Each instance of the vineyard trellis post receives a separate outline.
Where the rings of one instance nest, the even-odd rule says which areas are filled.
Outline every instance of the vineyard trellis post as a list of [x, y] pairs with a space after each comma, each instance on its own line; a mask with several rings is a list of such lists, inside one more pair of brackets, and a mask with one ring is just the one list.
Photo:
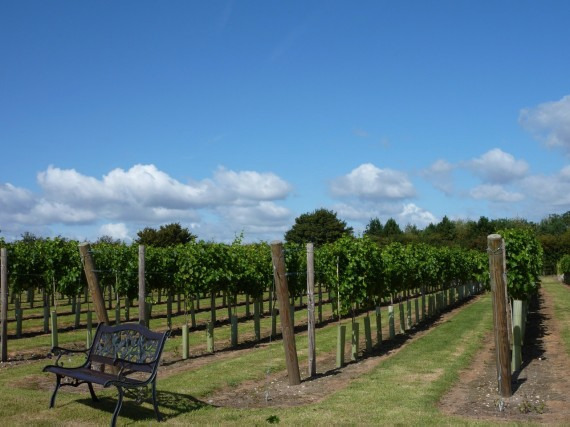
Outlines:
[[316, 372], [315, 338], [315, 310], [314, 277], [314, 248], [313, 243], [307, 243], [306, 247], [307, 253], [307, 294], [308, 324], [308, 373], [309, 377], [315, 376]]
[[300, 385], [300, 377], [294, 332], [291, 324], [288, 286], [286, 275], [285, 260], [282, 242], [278, 241], [271, 242], [271, 250], [274, 269], [274, 275], [278, 297], [280, 318], [282, 329], [283, 341], [288, 377], [289, 385]]
[[[144, 325], [146, 318], [146, 313], [145, 286], [145, 245], [139, 245], [138, 252], [138, 281], [139, 291], [138, 295], [139, 315], [139, 323]], [[150, 325], [145, 325], [148, 327]]]
[[506, 283], [503, 259], [504, 244], [501, 236], [497, 234], [488, 235], [489, 268], [493, 305], [494, 330], [496, 351], [496, 362], [499, 394], [503, 397], [510, 397], [512, 394], [511, 381], [511, 360], [509, 352], [509, 348], [506, 297]]
[[1, 362], [7, 362], [7, 326], [8, 291], [7, 268], [7, 252], [6, 248], [1, 248], [0, 253], [1, 264], [0, 269], [0, 274], [1, 310], [0, 308], [1, 316]]
[[97, 316], [99, 321], [107, 325], [110, 324], [105, 304], [104, 298], [101, 291], [96, 273], [95, 264], [91, 255], [91, 249], [89, 243], [79, 244], [79, 249], [83, 263], [85, 273]]

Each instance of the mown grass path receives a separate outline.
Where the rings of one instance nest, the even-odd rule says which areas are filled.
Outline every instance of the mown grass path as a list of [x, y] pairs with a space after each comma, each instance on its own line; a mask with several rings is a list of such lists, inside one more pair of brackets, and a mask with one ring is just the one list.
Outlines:
[[[221, 357], [194, 369], [178, 369], [159, 379], [158, 384], [161, 411], [166, 417], [166, 424], [189, 425], [216, 424], [267, 424], [267, 419], [287, 424], [418, 424], [467, 423], [459, 419], [440, 414], [436, 403], [455, 381], [460, 371], [468, 366], [485, 335], [492, 326], [492, 315], [489, 295], [483, 295], [457, 311], [446, 320], [423, 335], [412, 340], [365, 375], [356, 379], [318, 403], [286, 408], [240, 409], [210, 406], [207, 397], [220, 388], [236, 386], [248, 380], [263, 381], [268, 369], [275, 371], [284, 369], [282, 343], [276, 342], [236, 353], [235, 357]], [[103, 400], [97, 404], [91, 403], [88, 392], [80, 387], [77, 393], [66, 390], [59, 393], [55, 409], [49, 410], [48, 405], [54, 378], [40, 372], [46, 361], [31, 361], [15, 366], [0, 369], [0, 389], [4, 390], [0, 404], [0, 418], [8, 425], [107, 425], [116, 400], [115, 391], [102, 393]], [[151, 407], [147, 402], [140, 406], [127, 399], [118, 421], [119, 425], [144, 424], [155, 424]], [[334, 352], [336, 336], [336, 324], [321, 327], [317, 332], [317, 351], [322, 354]], [[306, 339], [298, 337], [298, 348], [302, 364], [306, 357]]]

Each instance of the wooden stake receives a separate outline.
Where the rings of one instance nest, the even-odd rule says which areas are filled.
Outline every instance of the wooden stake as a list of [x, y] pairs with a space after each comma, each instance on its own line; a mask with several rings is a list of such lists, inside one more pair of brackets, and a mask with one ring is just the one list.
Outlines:
[[315, 315], [314, 280], [314, 250], [313, 243], [307, 243], [306, 247], [307, 253], [307, 303], [308, 325], [308, 374], [310, 378], [316, 374], [316, 361], [315, 338]]
[[98, 277], [97, 279], [95, 264], [91, 255], [89, 243], [79, 244], [79, 250], [83, 261], [84, 269], [91, 295], [95, 308], [96, 315], [99, 321], [109, 326], [110, 324], [103, 295], [99, 286]]
[[284, 255], [282, 243], [274, 240], [271, 244], [272, 259], [274, 268], [274, 274], [279, 304], [280, 319], [282, 330], [284, 350], [288, 375], [289, 385], [296, 385], [300, 384], [300, 374], [299, 370], [294, 331], [290, 322], [290, 308], [288, 298], [289, 294], [287, 281]]
[[[139, 317], [139, 323], [144, 325], [147, 317], [146, 312], [146, 307], [145, 300], [146, 296], [145, 283], [145, 245], [139, 245], [138, 252], [138, 281], [139, 291], [138, 295]], [[149, 327], [148, 323], [146, 326]]]
[[0, 280], [1, 306], [0, 310], [1, 324], [1, 361], [5, 363], [8, 359], [7, 354], [7, 341], [8, 299], [7, 260], [7, 252], [6, 248], [0, 248], [0, 255], [1, 262], [0, 271]]
[[499, 392], [502, 397], [509, 397], [512, 395], [511, 382], [511, 372], [506, 313], [506, 285], [504, 276], [503, 261], [503, 253], [504, 249], [501, 236], [497, 234], [488, 235], [489, 267], [492, 296], [496, 354], [496, 362]]

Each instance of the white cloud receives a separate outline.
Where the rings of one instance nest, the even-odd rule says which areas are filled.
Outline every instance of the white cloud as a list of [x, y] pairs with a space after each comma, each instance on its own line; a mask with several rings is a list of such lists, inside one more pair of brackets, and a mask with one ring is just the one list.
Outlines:
[[389, 169], [380, 169], [370, 163], [366, 163], [359, 166], [346, 175], [333, 180], [330, 186], [331, 193], [337, 197], [355, 197], [367, 200], [402, 199], [415, 196], [415, 189], [405, 173]]
[[[420, 229], [432, 223], [438, 222], [437, 218], [430, 212], [412, 203], [403, 204], [399, 203], [377, 203], [363, 202], [365, 203], [347, 204], [336, 204], [333, 209], [339, 217], [348, 220], [357, 222], [363, 225], [367, 225], [371, 218], [379, 218], [383, 224], [390, 218], [394, 219], [403, 227], [408, 224], [416, 224]], [[364, 228], [356, 226], [355, 229]]]
[[526, 197], [523, 194], [515, 192], [510, 192], [504, 189], [503, 186], [495, 184], [491, 185], [489, 184], [485, 184], [476, 187], [471, 190], [469, 194], [473, 198], [477, 200], [487, 200], [495, 202], [517, 202], [522, 200]]
[[455, 168], [455, 166], [443, 159], [439, 159], [433, 163], [430, 167], [420, 172], [420, 175], [432, 183], [433, 186], [448, 195], [450, 195], [453, 191], [454, 186], [452, 173]]
[[436, 217], [430, 212], [424, 209], [419, 207], [412, 203], [404, 204], [402, 212], [398, 216], [400, 224], [416, 224], [419, 228], [423, 228], [431, 223], [437, 223], [438, 221]]
[[513, 155], [505, 152], [498, 148], [494, 148], [480, 157], [467, 162], [466, 166], [482, 179], [485, 183], [498, 184], [504, 184], [524, 177], [529, 169], [528, 164], [523, 160], [516, 160]]
[[99, 228], [99, 232], [100, 236], [109, 236], [114, 239], [118, 239], [124, 241], [130, 241], [133, 239], [129, 235], [128, 229], [125, 223], [109, 223], [103, 225]]
[[523, 185], [528, 195], [539, 202], [545, 209], [549, 209], [548, 212], [557, 211], [561, 209], [570, 210], [570, 166], [566, 166], [558, 173], [550, 176], [540, 175], [530, 176], [524, 180]]
[[126, 170], [118, 168], [111, 171], [100, 179], [82, 174], [74, 169], [62, 169], [52, 166], [36, 175], [42, 194], [35, 195], [27, 190], [17, 188], [9, 184], [0, 184], [0, 217], [3, 229], [21, 229], [17, 225], [27, 226], [54, 225], [60, 224], [93, 225], [109, 221], [106, 230], [115, 238], [126, 238], [127, 224], [141, 226], [156, 226], [171, 222], [203, 224], [210, 220], [215, 224], [217, 220], [223, 221], [230, 226], [242, 228], [246, 226], [252, 229], [271, 225], [278, 228], [290, 222], [291, 212], [287, 209], [277, 205], [273, 201], [285, 199], [293, 189], [291, 185], [273, 173], [250, 171], [232, 171], [221, 167], [209, 178], [194, 182], [182, 183], [154, 166], [138, 164]]
[[291, 185], [272, 173], [260, 173], [253, 171], [245, 171], [237, 172], [220, 168], [215, 172], [215, 182], [223, 189], [234, 196], [255, 200], [273, 200], [286, 198], [292, 190]]
[[0, 218], [20, 212], [23, 210], [29, 210], [35, 203], [34, 195], [28, 190], [16, 187], [9, 183], [5, 184], [0, 184]]
[[570, 95], [566, 95], [558, 101], [546, 102], [532, 108], [521, 109], [519, 116], [519, 124], [524, 128], [549, 147], [559, 147], [570, 154]]

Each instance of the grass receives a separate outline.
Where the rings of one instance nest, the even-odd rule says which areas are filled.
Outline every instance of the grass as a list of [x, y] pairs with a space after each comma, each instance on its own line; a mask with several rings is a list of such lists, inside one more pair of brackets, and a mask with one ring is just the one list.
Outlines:
[[[247, 351], [210, 358], [198, 367], [193, 367], [192, 359], [179, 363], [187, 365], [187, 370], [182, 369], [174, 375], [160, 377], [158, 384], [161, 411], [167, 418], [166, 423], [182, 425], [217, 424], [266, 424], [270, 423], [301, 424], [461, 424], [468, 422], [441, 414], [437, 408], [437, 402], [456, 380], [460, 372], [470, 364], [485, 334], [492, 328], [492, 314], [488, 294], [466, 306], [455, 315], [423, 336], [410, 342], [398, 352], [385, 360], [369, 373], [360, 377], [319, 403], [293, 408], [238, 409], [213, 407], [208, 404], [208, 396], [219, 389], [237, 386], [248, 380], [263, 382], [267, 371], [276, 372], [285, 369], [282, 343], [278, 341], [262, 344]], [[55, 410], [47, 409], [50, 392], [44, 389], [37, 390], [38, 384], [52, 384], [53, 378], [40, 372], [46, 360], [27, 362], [14, 366], [0, 368], [0, 389], [4, 390], [0, 404], [0, 416], [6, 425], [59, 425], [63, 424], [98, 425], [108, 424], [115, 403], [116, 391], [104, 391], [101, 404], [91, 404], [86, 388], [79, 393], [72, 393], [65, 389], [58, 394]], [[128, 398], [119, 417], [119, 424], [155, 424], [151, 405], [145, 403], [138, 407]], [[334, 354], [336, 346], [336, 324], [330, 324], [317, 329], [317, 355]], [[307, 357], [307, 333], [296, 335], [300, 366], [305, 366]], [[215, 330], [222, 340], [229, 340], [229, 325]], [[240, 333], [253, 333], [253, 324], [240, 323]], [[180, 345], [180, 337], [169, 340], [167, 352]], [[387, 310], [382, 310], [384, 339], [387, 335]], [[262, 331], [270, 329], [270, 319], [262, 319]], [[205, 341], [205, 331], [197, 331], [194, 339]], [[376, 337], [374, 313], [371, 313], [372, 336]], [[347, 361], [350, 351], [350, 325], [347, 334]], [[71, 342], [82, 332], [68, 332]], [[396, 330], [398, 330], [398, 305], [395, 305]], [[296, 320], [305, 317], [304, 313], [297, 311]], [[40, 337], [34, 337], [37, 344]]]
[[553, 275], [542, 279], [542, 285], [546, 291], [550, 294], [553, 299], [555, 316], [560, 323], [561, 331], [561, 337], [566, 351], [570, 356], [570, 286], [560, 283]]

